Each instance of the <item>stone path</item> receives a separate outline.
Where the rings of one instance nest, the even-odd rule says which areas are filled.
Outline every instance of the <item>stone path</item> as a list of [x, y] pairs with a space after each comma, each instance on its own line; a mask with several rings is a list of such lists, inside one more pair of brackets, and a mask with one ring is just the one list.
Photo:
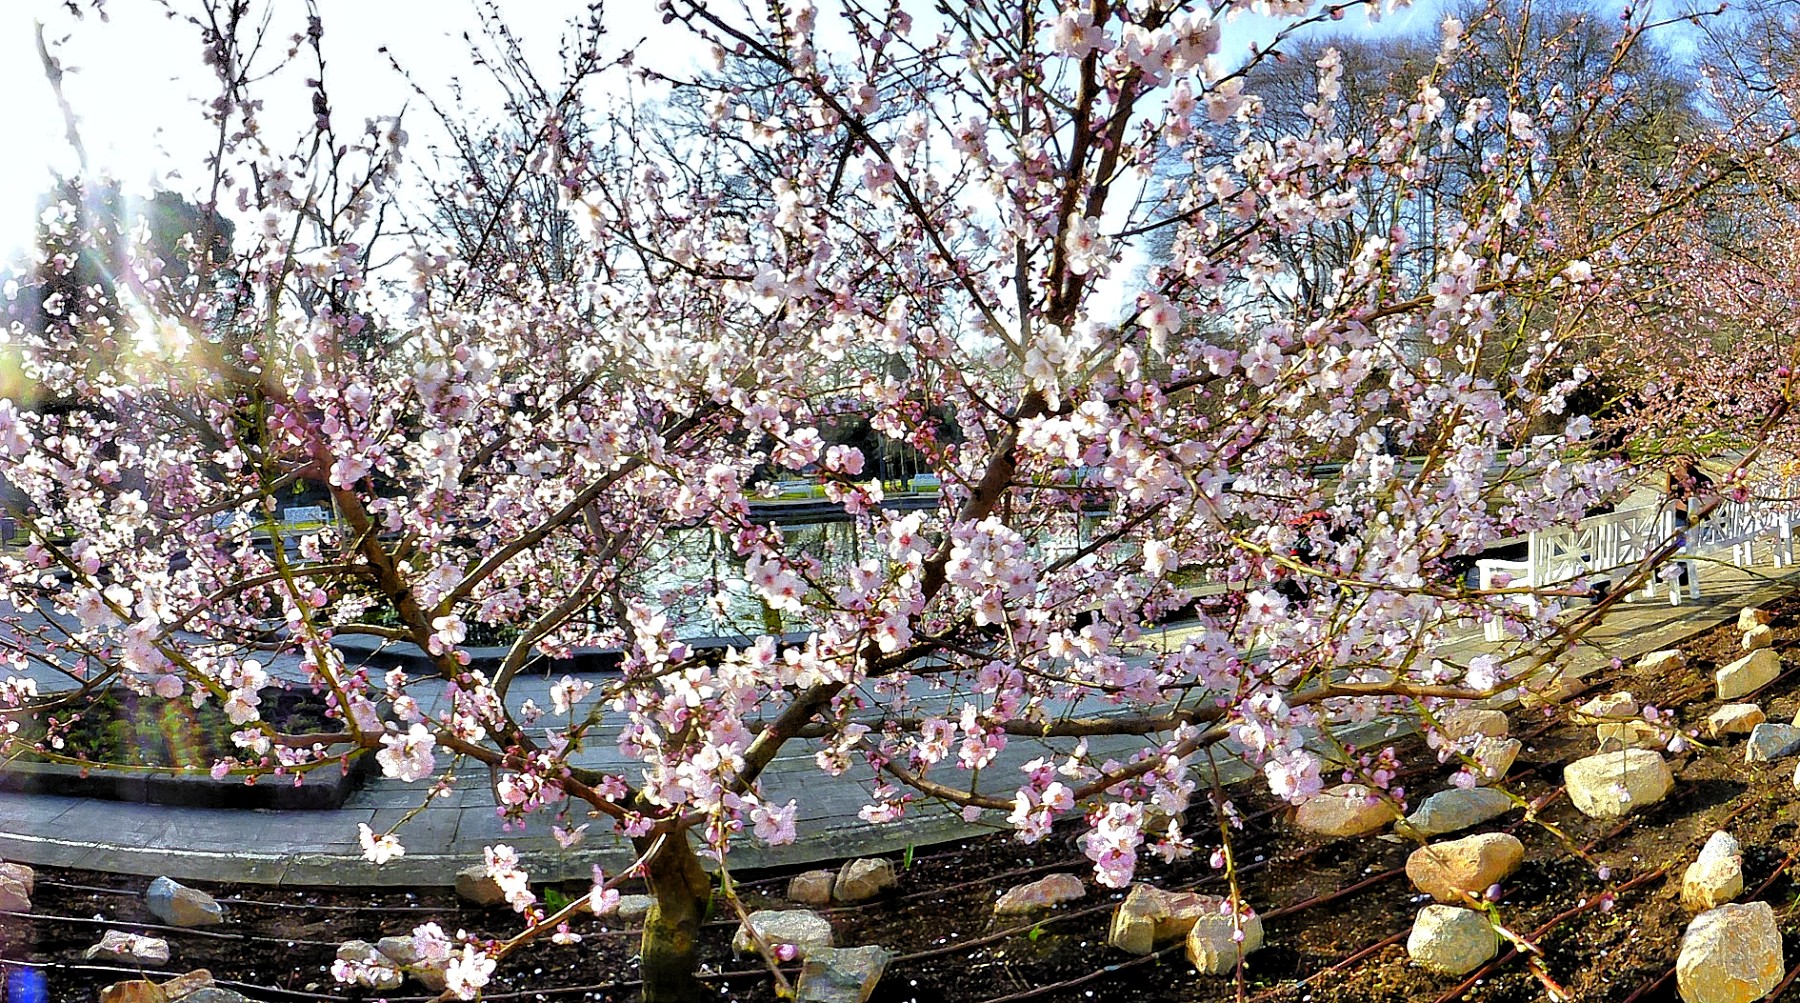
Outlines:
[[[401, 832], [407, 855], [378, 868], [362, 860], [356, 834], [359, 821], [381, 831], [421, 804], [423, 788], [377, 777], [337, 809], [324, 811], [253, 811], [146, 805], [54, 796], [0, 793], [0, 859], [141, 875], [167, 874], [178, 879], [307, 885], [446, 885], [456, 870], [481, 859], [483, 847], [505, 841], [519, 850], [535, 874], [546, 880], [585, 876], [593, 863], [615, 870], [632, 859], [624, 844], [597, 819], [583, 844], [564, 851], [550, 838], [547, 821], [535, 821], [528, 833], [506, 832], [496, 816], [485, 770], [469, 769], [453, 796], [427, 805]], [[776, 803], [799, 799], [801, 840], [785, 848], [747, 844], [731, 856], [734, 868], [749, 870], [884, 853], [976, 836], [1006, 828], [1001, 812], [988, 812], [971, 824], [944, 806], [920, 805], [899, 821], [874, 826], [858, 819], [870, 785], [866, 772], [832, 778], [815, 768], [809, 743], [794, 742], [764, 776], [765, 790]], [[1568, 662], [1570, 673], [1583, 676], [1620, 659], [1669, 646], [1732, 618], [1743, 605], [1760, 604], [1800, 586], [1800, 569], [1777, 575], [1765, 563], [1754, 573], [1714, 565], [1703, 572], [1705, 596], [1678, 607], [1646, 600], [1624, 604]], [[1020, 764], [1066, 744], [1014, 738], [993, 771], [1004, 776]], [[549, 676], [534, 676], [516, 682], [516, 696], [548, 703]], [[1475, 632], [1447, 647], [1459, 659], [1491, 648]], [[610, 745], [583, 757], [596, 767], [624, 765]], [[1221, 762], [1222, 778], [1234, 782], [1250, 773], [1242, 762]], [[1113, 751], [1092, 740], [1091, 751]], [[1170, 642], [1178, 641], [1180, 629], [1168, 631]], [[1120, 751], [1138, 744], [1120, 739]]]

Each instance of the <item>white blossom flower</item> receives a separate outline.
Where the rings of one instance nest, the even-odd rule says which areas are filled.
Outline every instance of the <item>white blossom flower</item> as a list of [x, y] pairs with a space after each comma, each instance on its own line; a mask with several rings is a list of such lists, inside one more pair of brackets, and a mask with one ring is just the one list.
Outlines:
[[384, 747], [376, 756], [385, 776], [412, 783], [428, 776], [435, 770], [434, 739], [424, 724], [413, 723], [407, 732], [402, 734], [391, 733], [382, 735], [381, 741]]
[[459, 954], [452, 956], [444, 972], [446, 989], [460, 1000], [475, 1000], [489, 981], [497, 963], [494, 959], [481, 952], [473, 945], [465, 944]]
[[405, 848], [393, 833], [385, 833], [377, 836], [367, 823], [358, 823], [358, 830], [364, 858], [379, 866], [405, 854]]

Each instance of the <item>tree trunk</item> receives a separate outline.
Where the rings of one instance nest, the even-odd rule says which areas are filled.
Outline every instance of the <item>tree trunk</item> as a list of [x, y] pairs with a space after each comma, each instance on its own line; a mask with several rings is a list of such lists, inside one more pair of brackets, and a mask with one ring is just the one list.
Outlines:
[[[644, 1003], [684, 1003], [703, 998], [703, 988], [696, 978], [698, 933], [710, 898], [710, 882], [684, 831], [671, 834], [645, 862], [646, 878], [653, 903], [646, 917], [641, 947]], [[636, 841], [639, 854], [646, 853], [655, 842], [655, 836]]]

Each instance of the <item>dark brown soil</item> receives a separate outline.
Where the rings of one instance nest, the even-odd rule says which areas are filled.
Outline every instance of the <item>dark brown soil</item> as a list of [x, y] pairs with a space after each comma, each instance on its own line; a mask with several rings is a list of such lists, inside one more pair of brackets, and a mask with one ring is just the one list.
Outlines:
[[[1527, 742], [1508, 787], [1542, 806], [1530, 821], [1515, 812], [1494, 823], [1525, 840], [1530, 862], [1507, 882], [1499, 908], [1503, 922], [1541, 952], [1531, 962], [1508, 956], [1466, 981], [1427, 973], [1408, 963], [1402, 941], [1422, 900], [1397, 871], [1411, 846], [1379, 839], [1319, 840], [1294, 830], [1282, 807], [1244, 787], [1234, 792], [1249, 822], [1235, 838], [1245, 898], [1265, 916], [1268, 946], [1250, 957], [1241, 979], [1199, 977], [1177, 950], [1138, 960], [1104, 945], [1111, 905], [1123, 896], [1090, 886], [1089, 897], [1034, 924], [993, 918], [991, 905], [1001, 890], [1055, 870], [1089, 874], [1070, 830], [1030, 847], [1001, 836], [920, 852], [887, 900], [829, 911], [841, 946], [879, 942], [899, 955], [873, 996], [874, 1003], [1043, 1001], [1337, 1003], [1450, 1000], [1513, 1003], [1561, 998], [1596, 1003], [1674, 1003], [1676, 943], [1690, 916], [1678, 903], [1681, 872], [1713, 829], [1727, 828], [1744, 844], [1747, 895], [1771, 901], [1790, 945], [1800, 933], [1793, 911], [1800, 889], [1787, 865], [1798, 845], [1792, 759], [1763, 767], [1743, 765], [1740, 738], [1670, 757], [1679, 781], [1674, 795], [1621, 823], [1590, 820], [1574, 810], [1558, 788], [1563, 763], [1595, 751], [1593, 729], [1570, 724], [1562, 713], [1515, 712], [1512, 732]], [[346, 893], [225, 887], [208, 889], [226, 899], [231, 921], [211, 936], [169, 931], [177, 971], [206, 966], [257, 1000], [368, 998], [334, 985], [326, 971], [336, 942], [404, 932], [424, 920], [493, 937], [517, 930], [510, 912], [469, 908], [446, 893]], [[490, 989], [490, 999], [632, 999], [635, 940], [615, 922], [577, 927], [588, 938], [579, 945], [534, 944], [502, 967]], [[1739, 655], [1736, 627], [1727, 625], [1684, 644], [1691, 664], [1675, 674], [1651, 679], [1626, 666], [1590, 683], [1589, 694], [1629, 688], [1641, 702], [1676, 711], [1684, 729], [1699, 728], [1713, 708], [1711, 670]], [[71, 968], [106, 925], [66, 918], [0, 921], [0, 958], [62, 964], [49, 972], [53, 1000], [91, 1000], [96, 987], [123, 975]], [[44, 869], [36, 901], [38, 913], [83, 918], [103, 915], [118, 925], [153, 922], [137, 896], [87, 891], [72, 884], [141, 892], [146, 879]], [[727, 946], [733, 923], [709, 923], [702, 948], [718, 1000], [773, 1001], [773, 984], [751, 958], [732, 958]], [[1139, 877], [1166, 887], [1224, 888], [1203, 858], [1167, 865], [1148, 860]], [[1755, 696], [1773, 721], [1789, 720], [1800, 703], [1800, 672]], [[1776, 605], [1777, 649], [1800, 649], [1800, 599]], [[786, 875], [763, 875], [744, 886], [747, 906], [779, 906]], [[1407, 779], [1419, 795], [1442, 787], [1447, 769]], [[1203, 805], [1185, 828], [1202, 835], [1217, 823]]]

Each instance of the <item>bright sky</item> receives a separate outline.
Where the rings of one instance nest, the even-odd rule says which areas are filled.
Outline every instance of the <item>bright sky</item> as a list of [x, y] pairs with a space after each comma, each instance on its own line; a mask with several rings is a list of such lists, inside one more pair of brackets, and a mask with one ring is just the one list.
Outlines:
[[[165, 187], [191, 196], [203, 182], [200, 157], [213, 145], [195, 103], [211, 93], [212, 75], [201, 62], [197, 31], [192, 25], [170, 19], [154, 0], [113, 0], [105, 5], [110, 19], [74, 18], [61, 0], [5, 0], [0, 3], [0, 93], [8, 94], [5, 154], [0, 156], [0, 262], [11, 258], [32, 240], [34, 203], [48, 187], [54, 170], [73, 175], [77, 164], [35, 48], [33, 21], [43, 20], [47, 38], [68, 71], [64, 83], [94, 170], [117, 177], [133, 195]], [[317, 0], [324, 21], [328, 80], [340, 129], [355, 130], [366, 117], [395, 113], [414, 95], [378, 50], [385, 45], [440, 101], [449, 99], [448, 83], [460, 71], [473, 84], [483, 77], [471, 65], [462, 33], [479, 34], [475, 0]], [[622, 47], [647, 37], [639, 58], [678, 73], [700, 54], [683, 28], [662, 25], [652, 0], [611, 0], [605, 13], [614, 45]], [[541, 80], [558, 80], [557, 46], [569, 19], [586, 9], [587, 0], [497, 0], [509, 25], [523, 40]], [[311, 70], [303, 60], [294, 79], [259, 90], [271, 103], [262, 114], [271, 137], [295, 133], [311, 112], [298, 76]], [[271, 34], [277, 46], [303, 27], [304, 7], [298, 0], [281, 0], [270, 6], [292, 21], [277, 22]], [[1267, 22], [1248, 18], [1229, 27], [1227, 48], [1270, 35]], [[433, 139], [431, 116], [416, 103], [406, 125], [417, 147]], [[199, 6], [194, 0], [173, 0], [184, 12]], [[1364, 20], [1355, 15], [1343, 27], [1358, 31]], [[1418, 21], [1417, 10], [1400, 21]], [[1392, 21], [1375, 31], [1400, 27]]]
[[[76, 113], [92, 167], [120, 180], [139, 195], [159, 186], [187, 193], [202, 182], [200, 159], [212, 144], [195, 102], [211, 93], [212, 75], [202, 62], [197, 30], [190, 24], [170, 20], [153, 0], [114, 0], [106, 5], [108, 22], [91, 15], [77, 21], [60, 0], [5, 0], [0, 3], [0, 93], [8, 94], [5, 151], [0, 157], [0, 260], [6, 260], [32, 239], [34, 203], [49, 186], [53, 171], [75, 174], [77, 163], [35, 47], [34, 20], [43, 21], [47, 39], [67, 70], [63, 88]], [[318, 0], [324, 23], [328, 81], [340, 128], [356, 129], [364, 118], [395, 113], [414, 95], [378, 50], [384, 45], [441, 101], [449, 100], [448, 81], [460, 70], [471, 83], [482, 77], [470, 64], [462, 32], [479, 33], [473, 0]], [[525, 40], [528, 56], [546, 84], [560, 79], [557, 46], [568, 20], [588, 6], [584, 0], [500, 0], [507, 23]], [[681, 64], [694, 52], [677, 29], [663, 26], [650, 0], [613, 0], [605, 17], [615, 43], [623, 45], [648, 35], [660, 43], [645, 50]], [[269, 106], [263, 114], [271, 136], [291, 135], [311, 112], [297, 74], [288, 85], [263, 88], [264, 98], [293, 101], [293, 107]], [[277, 22], [276, 46], [303, 26], [304, 6], [296, 0], [272, 5], [292, 22]], [[406, 124], [415, 141], [430, 141], [428, 114], [415, 102]], [[176, 0], [175, 6], [188, 11], [198, 4]]]

